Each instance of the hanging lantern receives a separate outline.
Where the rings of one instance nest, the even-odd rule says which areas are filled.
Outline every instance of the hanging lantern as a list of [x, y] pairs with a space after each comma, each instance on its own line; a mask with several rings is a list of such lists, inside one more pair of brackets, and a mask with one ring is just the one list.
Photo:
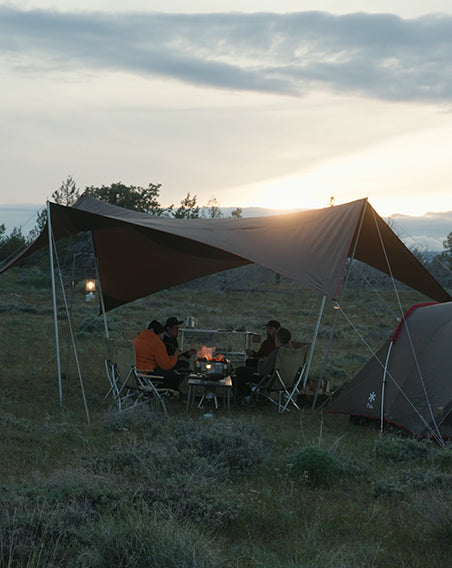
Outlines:
[[94, 279], [87, 279], [86, 278], [85, 283], [86, 301], [88, 302], [94, 299], [95, 295], [96, 287], [96, 280]]

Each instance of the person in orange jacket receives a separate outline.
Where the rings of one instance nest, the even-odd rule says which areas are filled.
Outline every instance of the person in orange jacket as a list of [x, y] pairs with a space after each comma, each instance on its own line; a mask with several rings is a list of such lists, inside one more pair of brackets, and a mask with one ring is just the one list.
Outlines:
[[135, 350], [137, 370], [143, 372], [156, 375], [163, 376], [163, 386], [176, 390], [178, 389], [181, 379], [180, 375], [173, 370], [181, 353], [180, 349], [176, 349], [173, 355], [168, 355], [165, 345], [163, 341], [164, 327], [160, 322], [153, 320], [146, 329], [142, 330], [138, 336], [133, 341]]

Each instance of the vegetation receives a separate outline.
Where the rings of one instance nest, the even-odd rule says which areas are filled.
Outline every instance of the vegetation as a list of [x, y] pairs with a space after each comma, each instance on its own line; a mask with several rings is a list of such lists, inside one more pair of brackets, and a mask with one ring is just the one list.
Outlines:
[[[81, 284], [68, 285], [68, 297], [90, 415], [87, 422], [66, 319], [59, 315], [63, 385], [63, 406], [59, 402], [54, 351], [54, 333], [48, 273], [35, 267], [7, 271], [0, 281], [0, 309], [3, 324], [0, 330], [1, 395], [0, 404], [0, 567], [91, 567], [322, 568], [412, 568], [449, 566], [452, 549], [452, 449], [413, 439], [394, 430], [381, 434], [376, 429], [349, 424], [347, 418], [313, 413], [309, 405], [282, 415], [263, 403], [255, 408], [233, 407], [230, 418], [219, 409], [211, 420], [204, 419], [205, 409], [195, 409], [187, 416], [184, 399], [167, 401], [170, 417], [167, 421], [146, 407], [119, 413], [108, 398], [104, 362], [103, 323], [96, 302], [86, 302]], [[283, 279], [277, 284], [273, 273], [250, 266], [161, 292], [113, 311], [108, 317], [110, 336], [121, 337], [123, 331], [138, 332], [151, 318], [194, 317], [202, 327], [264, 330], [263, 323], [276, 316], [300, 341], [310, 336], [316, 323], [318, 299]], [[349, 320], [339, 318], [325, 378], [335, 387], [351, 377], [369, 356], [355, 330], [360, 332], [375, 350], [396, 324], [397, 311], [389, 299], [393, 296], [381, 280], [377, 296], [358, 288], [353, 277], [342, 302]], [[336, 309], [326, 309], [310, 376], [314, 381], [318, 378]], [[424, 298], [404, 288], [399, 293], [404, 310]]]

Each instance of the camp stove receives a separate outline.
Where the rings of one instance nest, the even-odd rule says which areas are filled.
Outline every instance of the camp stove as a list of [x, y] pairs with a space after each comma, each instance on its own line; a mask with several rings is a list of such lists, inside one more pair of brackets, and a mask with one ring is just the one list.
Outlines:
[[212, 379], [212, 380], [224, 378], [232, 372], [232, 366], [229, 360], [222, 354], [215, 354], [215, 347], [210, 347], [202, 346], [201, 350], [197, 352], [197, 358], [194, 363], [194, 371], [198, 374]]

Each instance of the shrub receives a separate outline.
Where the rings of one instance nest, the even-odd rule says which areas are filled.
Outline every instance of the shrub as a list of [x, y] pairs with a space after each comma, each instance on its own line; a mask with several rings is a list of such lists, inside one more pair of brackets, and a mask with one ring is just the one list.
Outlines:
[[448, 500], [441, 491], [431, 491], [416, 497], [414, 504], [414, 510], [421, 519], [431, 527], [433, 533], [444, 545], [449, 546], [452, 544], [452, 502], [449, 495]]
[[211, 423], [207, 428], [205, 424], [197, 427], [193, 434], [192, 441], [193, 447], [197, 448], [199, 455], [211, 461], [220, 462], [231, 472], [249, 474], [254, 472], [265, 460], [272, 443], [267, 439], [257, 427], [245, 422], [233, 422], [224, 420]]
[[379, 439], [376, 443], [375, 450], [377, 459], [381, 460], [388, 463], [419, 462], [424, 462], [430, 459], [432, 452], [432, 445], [427, 442], [419, 441], [407, 438], [388, 438], [384, 437]]
[[432, 470], [411, 469], [408, 471], [402, 471], [399, 475], [387, 477], [376, 481], [373, 486], [372, 492], [375, 497], [404, 497], [415, 492], [422, 492], [441, 489], [448, 490], [452, 487], [452, 474], [442, 473]]
[[75, 469], [57, 471], [47, 478], [35, 473], [31, 482], [3, 487], [0, 511], [0, 566], [67, 566], [67, 560], [86, 545], [91, 525], [97, 522], [102, 515], [115, 509], [120, 499], [120, 486], [107, 478], [99, 479], [83, 470]]
[[328, 485], [332, 482], [340, 469], [340, 465], [338, 459], [330, 452], [318, 446], [311, 446], [302, 449], [289, 460], [292, 467], [292, 474], [297, 480], [301, 480], [312, 486]]
[[373, 497], [378, 498], [387, 498], [391, 499], [404, 497], [407, 493], [407, 486], [402, 482], [400, 478], [389, 477], [378, 480], [373, 484], [372, 489], [372, 493]]
[[452, 469], [452, 447], [444, 447], [439, 449], [433, 453], [432, 460], [433, 464], [441, 469], [450, 470]]
[[99, 527], [99, 532], [92, 532], [92, 541], [90, 550], [80, 558], [80, 565], [89, 568], [109, 568], [113, 566], [124, 568], [172, 568], [176, 566], [187, 568], [219, 568], [224, 566], [217, 546], [213, 545], [209, 538], [179, 523], [169, 516], [157, 512], [149, 516], [146, 512], [122, 519], [110, 519]]

